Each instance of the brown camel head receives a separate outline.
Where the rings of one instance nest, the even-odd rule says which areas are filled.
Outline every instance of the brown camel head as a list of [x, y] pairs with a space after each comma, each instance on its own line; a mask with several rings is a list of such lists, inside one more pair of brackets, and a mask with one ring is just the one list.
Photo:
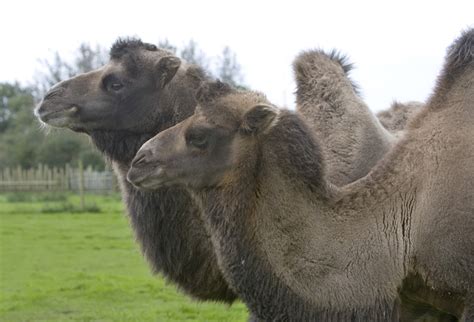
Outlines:
[[[110, 51], [110, 61], [102, 67], [93, 71], [79, 75], [57, 84], [50, 89], [36, 109], [35, 113], [41, 121], [53, 126], [69, 128], [76, 131], [89, 132], [93, 130], [127, 130], [138, 133], [154, 130], [157, 126], [157, 119], [170, 119], [169, 115], [174, 115], [173, 111], [167, 111], [164, 107], [169, 108], [169, 104], [159, 104], [168, 94], [170, 83], [180, 67], [182, 61], [170, 53], [151, 44], [144, 43], [136, 39], [119, 40], [112, 47]], [[157, 109], [157, 104], [163, 107]]]
[[138, 187], [149, 189], [178, 184], [182, 184], [195, 188], [210, 187], [225, 182], [225, 178], [239, 162], [238, 152], [249, 150], [257, 143], [260, 135], [264, 134], [278, 114], [278, 109], [269, 104], [265, 96], [259, 93], [238, 91], [223, 82], [218, 81], [204, 83], [197, 93], [196, 98], [198, 102], [194, 115], [152, 138], [142, 146], [132, 163], [132, 167], [128, 174], [128, 180]]

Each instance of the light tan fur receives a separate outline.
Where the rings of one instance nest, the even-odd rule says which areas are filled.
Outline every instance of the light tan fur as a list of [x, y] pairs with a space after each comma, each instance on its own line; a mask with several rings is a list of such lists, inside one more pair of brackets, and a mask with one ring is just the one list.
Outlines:
[[349, 183], [366, 175], [372, 168], [395, 143], [401, 131], [405, 128], [407, 120], [411, 116], [413, 111], [418, 111], [422, 104], [414, 102], [405, 104], [399, 103], [393, 105], [390, 109], [375, 116], [361, 98], [358, 93], [358, 89], [350, 79], [348, 75], [353, 65], [348, 64], [345, 57], [334, 51], [329, 53], [319, 50], [310, 50], [302, 53], [295, 59], [293, 66], [297, 87], [296, 96], [297, 110], [309, 125], [320, 140], [321, 147], [324, 151], [328, 178], [333, 184], [340, 185]]

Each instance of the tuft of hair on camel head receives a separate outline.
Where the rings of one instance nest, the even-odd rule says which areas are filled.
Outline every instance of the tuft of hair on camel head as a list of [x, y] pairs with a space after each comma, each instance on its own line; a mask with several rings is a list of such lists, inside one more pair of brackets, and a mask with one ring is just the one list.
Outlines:
[[232, 86], [226, 83], [219, 80], [214, 81], [206, 81], [202, 83], [195, 96], [197, 103], [204, 104], [212, 102], [219, 98], [227, 95], [235, 91]]
[[119, 37], [111, 47], [109, 54], [111, 59], [116, 59], [120, 58], [131, 51], [142, 48], [151, 51], [158, 51], [158, 47], [156, 45], [142, 42], [141, 39], [133, 37]]

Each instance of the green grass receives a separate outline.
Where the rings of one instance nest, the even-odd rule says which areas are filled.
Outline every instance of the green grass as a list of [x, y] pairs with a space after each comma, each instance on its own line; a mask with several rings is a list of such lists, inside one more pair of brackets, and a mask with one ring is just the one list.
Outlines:
[[66, 202], [77, 206], [79, 202], [78, 196], [56, 197], [27, 196], [16, 198], [0, 194], [0, 321], [245, 321], [248, 313], [242, 304], [236, 304], [231, 307], [220, 304], [198, 303], [177, 292], [175, 287], [166, 283], [158, 276], [152, 276], [134, 240], [120, 201], [117, 196], [87, 196], [86, 201], [100, 206], [101, 213], [44, 213], [42, 209]]

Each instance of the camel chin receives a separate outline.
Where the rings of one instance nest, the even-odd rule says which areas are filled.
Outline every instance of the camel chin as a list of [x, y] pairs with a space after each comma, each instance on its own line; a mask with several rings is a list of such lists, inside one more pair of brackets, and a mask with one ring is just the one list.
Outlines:
[[53, 127], [60, 128], [65, 128], [72, 127], [74, 122], [73, 117], [78, 111], [78, 106], [72, 106], [65, 109], [54, 111], [40, 110], [40, 108], [35, 108], [35, 114], [42, 123]]

